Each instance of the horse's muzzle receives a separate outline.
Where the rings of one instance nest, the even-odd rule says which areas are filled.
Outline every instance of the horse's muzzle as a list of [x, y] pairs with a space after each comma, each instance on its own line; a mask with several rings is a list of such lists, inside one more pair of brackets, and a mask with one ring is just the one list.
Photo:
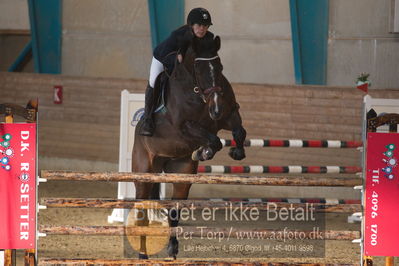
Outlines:
[[222, 112], [212, 112], [211, 110], [210, 115], [211, 119], [216, 121], [221, 119], [222, 117]]
[[223, 110], [223, 104], [221, 97], [217, 91], [212, 91], [214, 92], [209, 95], [209, 114], [212, 120], [218, 120], [222, 118]]

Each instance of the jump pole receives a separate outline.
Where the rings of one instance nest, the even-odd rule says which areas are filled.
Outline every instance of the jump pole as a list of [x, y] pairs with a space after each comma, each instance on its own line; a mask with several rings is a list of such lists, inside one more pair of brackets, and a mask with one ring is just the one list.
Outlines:
[[[353, 141], [331, 140], [308, 140], [292, 139], [286, 140], [264, 139], [248, 139], [244, 141], [244, 147], [275, 147], [298, 148], [359, 148], [363, 146], [363, 143], [360, 141]], [[223, 146], [228, 147], [235, 147], [236, 145], [235, 141], [230, 139], [221, 139]]]
[[[258, 229], [222, 228], [214, 228], [202, 226], [168, 227], [129, 226], [70, 226], [66, 225], [58, 226], [53, 226], [39, 225], [39, 231], [41, 234], [52, 235], [91, 235], [114, 236], [124, 236], [128, 235], [135, 236], [179, 236], [183, 232], [190, 232], [195, 237], [200, 237], [209, 233], [224, 233], [226, 236], [230, 234], [232, 238], [237, 237], [237, 232], [248, 232], [262, 234], [265, 238], [272, 237], [279, 234], [284, 234], [285, 230], [263, 229]], [[360, 231], [346, 231], [326, 230], [324, 231], [318, 231], [319, 238], [316, 240], [352, 240], [360, 238]], [[299, 231], [304, 233], [304, 239], [314, 239], [314, 231]]]
[[230, 259], [228, 258], [222, 259], [214, 258], [211, 260], [206, 260], [202, 258], [194, 259], [196, 258], [171, 260], [149, 260], [127, 259], [57, 259], [43, 258], [38, 260], [40, 265], [56, 265], [60, 264], [65, 265], [93, 265], [97, 264], [102, 265], [166, 265], [181, 266], [186, 265], [207, 266], [211, 265], [220, 266], [353, 266], [358, 264], [338, 263], [294, 263], [270, 261], [270, 258], [265, 258], [247, 259], [243, 260], [240, 258], [234, 258]]
[[320, 174], [354, 174], [362, 172], [362, 168], [357, 166], [294, 166], [274, 166], [258, 165], [236, 166], [212, 165], [199, 165], [198, 168], [198, 173], [259, 173], [276, 173], [299, 174], [303, 173]]
[[43, 170], [41, 173], [41, 177], [46, 180], [91, 181], [110, 181], [114, 182], [118, 181], [129, 182], [162, 183], [210, 184], [223, 184], [246, 185], [288, 186], [319, 186], [342, 187], [352, 187], [362, 185], [362, 179], [358, 178], [344, 178], [322, 177], [279, 177], [281, 176], [270, 177], [258, 176], [222, 175], [174, 174], [142, 173], [99, 172], [82, 172], [60, 171], [53, 171]]
[[262, 202], [260, 198], [259, 201], [249, 201], [201, 200], [125, 200], [105, 199], [71, 198], [42, 198], [40, 202], [41, 206], [46, 206], [46, 208], [105, 208], [144, 209], [176, 208], [177, 205], [180, 208], [188, 208], [192, 206], [198, 209], [202, 209], [211, 207], [220, 209], [234, 207], [240, 207], [257, 208], [261, 210], [267, 210], [271, 208], [281, 209], [282, 208], [306, 208], [306, 206], [311, 206], [315, 208], [315, 212], [326, 213], [348, 213], [361, 212], [362, 209], [360, 204], [345, 204], [323, 203], [312, 202], [306, 203], [273, 202]]

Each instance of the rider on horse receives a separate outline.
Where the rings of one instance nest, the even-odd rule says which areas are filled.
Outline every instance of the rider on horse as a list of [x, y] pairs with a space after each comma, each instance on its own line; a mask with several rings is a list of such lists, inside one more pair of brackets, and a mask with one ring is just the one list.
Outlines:
[[155, 125], [153, 121], [153, 114], [160, 90], [159, 86], [155, 86], [155, 82], [159, 74], [165, 70], [169, 73], [173, 72], [176, 56], [180, 63], [181, 62], [190, 42], [195, 38], [201, 39], [207, 37], [213, 37], [212, 33], [208, 31], [209, 26], [212, 25], [211, 17], [208, 11], [203, 8], [194, 8], [189, 12], [187, 19], [187, 24], [173, 31], [170, 36], [154, 49], [152, 62], [151, 64], [149, 81], [145, 95], [145, 107], [144, 120], [139, 132], [142, 136], [152, 136], [155, 129]]

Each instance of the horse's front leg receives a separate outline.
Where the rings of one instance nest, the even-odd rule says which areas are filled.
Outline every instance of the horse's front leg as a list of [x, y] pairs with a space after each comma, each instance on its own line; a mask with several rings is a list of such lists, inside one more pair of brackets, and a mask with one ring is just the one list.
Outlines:
[[236, 144], [236, 146], [235, 147], [231, 147], [229, 152], [229, 156], [235, 160], [241, 160], [245, 158], [246, 157], [245, 153], [244, 144], [246, 137], [246, 131], [242, 125], [242, 122], [241, 117], [238, 111], [239, 107], [237, 104], [237, 107], [226, 121], [225, 126], [224, 124], [223, 129], [230, 130], [232, 131], [233, 138]]
[[192, 156], [192, 160], [197, 161], [201, 161], [208, 160], [212, 159], [217, 152], [222, 149], [223, 146], [220, 139], [217, 135], [211, 133], [207, 130], [201, 127], [198, 123], [191, 121], [184, 122], [182, 130], [183, 136], [190, 144], [193, 148], [201, 146], [193, 152]]
[[231, 147], [229, 152], [229, 156], [235, 160], [241, 160], [245, 158], [246, 156], [245, 154], [244, 143], [246, 136], [246, 130], [241, 126], [237, 127], [232, 130], [233, 139], [234, 139], [236, 143], [236, 147]]

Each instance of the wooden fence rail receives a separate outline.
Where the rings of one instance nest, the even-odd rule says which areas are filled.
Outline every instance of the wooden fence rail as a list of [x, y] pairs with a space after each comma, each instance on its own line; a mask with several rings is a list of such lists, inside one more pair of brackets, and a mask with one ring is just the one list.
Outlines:
[[158, 183], [179, 183], [202, 184], [224, 184], [247, 185], [289, 186], [320, 186], [343, 187], [352, 187], [362, 185], [362, 178], [344, 178], [322, 177], [286, 177], [282, 176], [266, 177], [262, 176], [218, 175], [178, 174], [137, 173], [101, 172], [81, 172], [59, 171], [51, 171], [43, 170], [41, 173], [41, 178], [49, 180], [86, 181], [111, 181]]
[[132, 209], [136, 208], [141, 209], [157, 209], [164, 208], [168, 209], [176, 207], [183, 208], [189, 208], [193, 206], [197, 209], [201, 209], [210, 207], [222, 209], [223, 208], [238, 207], [242, 206], [250, 208], [257, 208], [261, 210], [288, 208], [306, 208], [308, 205], [314, 208], [315, 212], [328, 213], [348, 213], [361, 212], [362, 209], [360, 204], [343, 204], [321, 203], [300, 203], [278, 202], [267, 202], [245, 201], [234, 201], [220, 200], [216, 201], [208, 200], [131, 200], [120, 200], [105, 198], [41, 198], [40, 204], [49, 208], [117, 208]]
[[276, 236], [284, 236], [291, 232], [301, 234], [304, 238], [302, 239], [325, 240], [352, 240], [360, 238], [360, 231], [337, 231], [333, 230], [317, 231], [294, 230], [288, 229], [283, 230], [267, 229], [244, 229], [229, 227], [231, 228], [212, 228], [203, 226], [191, 227], [186, 226], [184, 227], [159, 227], [137, 226], [88, 226], [64, 225], [60, 226], [44, 225], [39, 225], [39, 232], [48, 235], [91, 235], [114, 236], [122, 236], [126, 235], [139, 236], [182, 236], [183, 232], [189, 232], [191, 236], [197, 237], [206, 236], [209, 234], [218, 235], [230, 236], [230, 238], [235, 238], [240, 235], [251, 233], [251, 234], [260, 235], [265, 239], [276, 239]]
[[278, 262], [271, 262], [270, 258], [242, 259], [243, 258], [230, 259], [225, 258], [221, 260], [216, 259], [206, 260], [202, 258], [196, 259], [191, 258], [189, 259], [165, 260], [156, 260], [120, 259], [59, 259], [43, 258], [38, 260], [40, 265], [111, 265], [155, 265], [162, 266], [160, 265], [187, 266], [207, 266], [211, 265], [216, 266], [353, 266], [359, 264], [341, 263], [300, 263]]

